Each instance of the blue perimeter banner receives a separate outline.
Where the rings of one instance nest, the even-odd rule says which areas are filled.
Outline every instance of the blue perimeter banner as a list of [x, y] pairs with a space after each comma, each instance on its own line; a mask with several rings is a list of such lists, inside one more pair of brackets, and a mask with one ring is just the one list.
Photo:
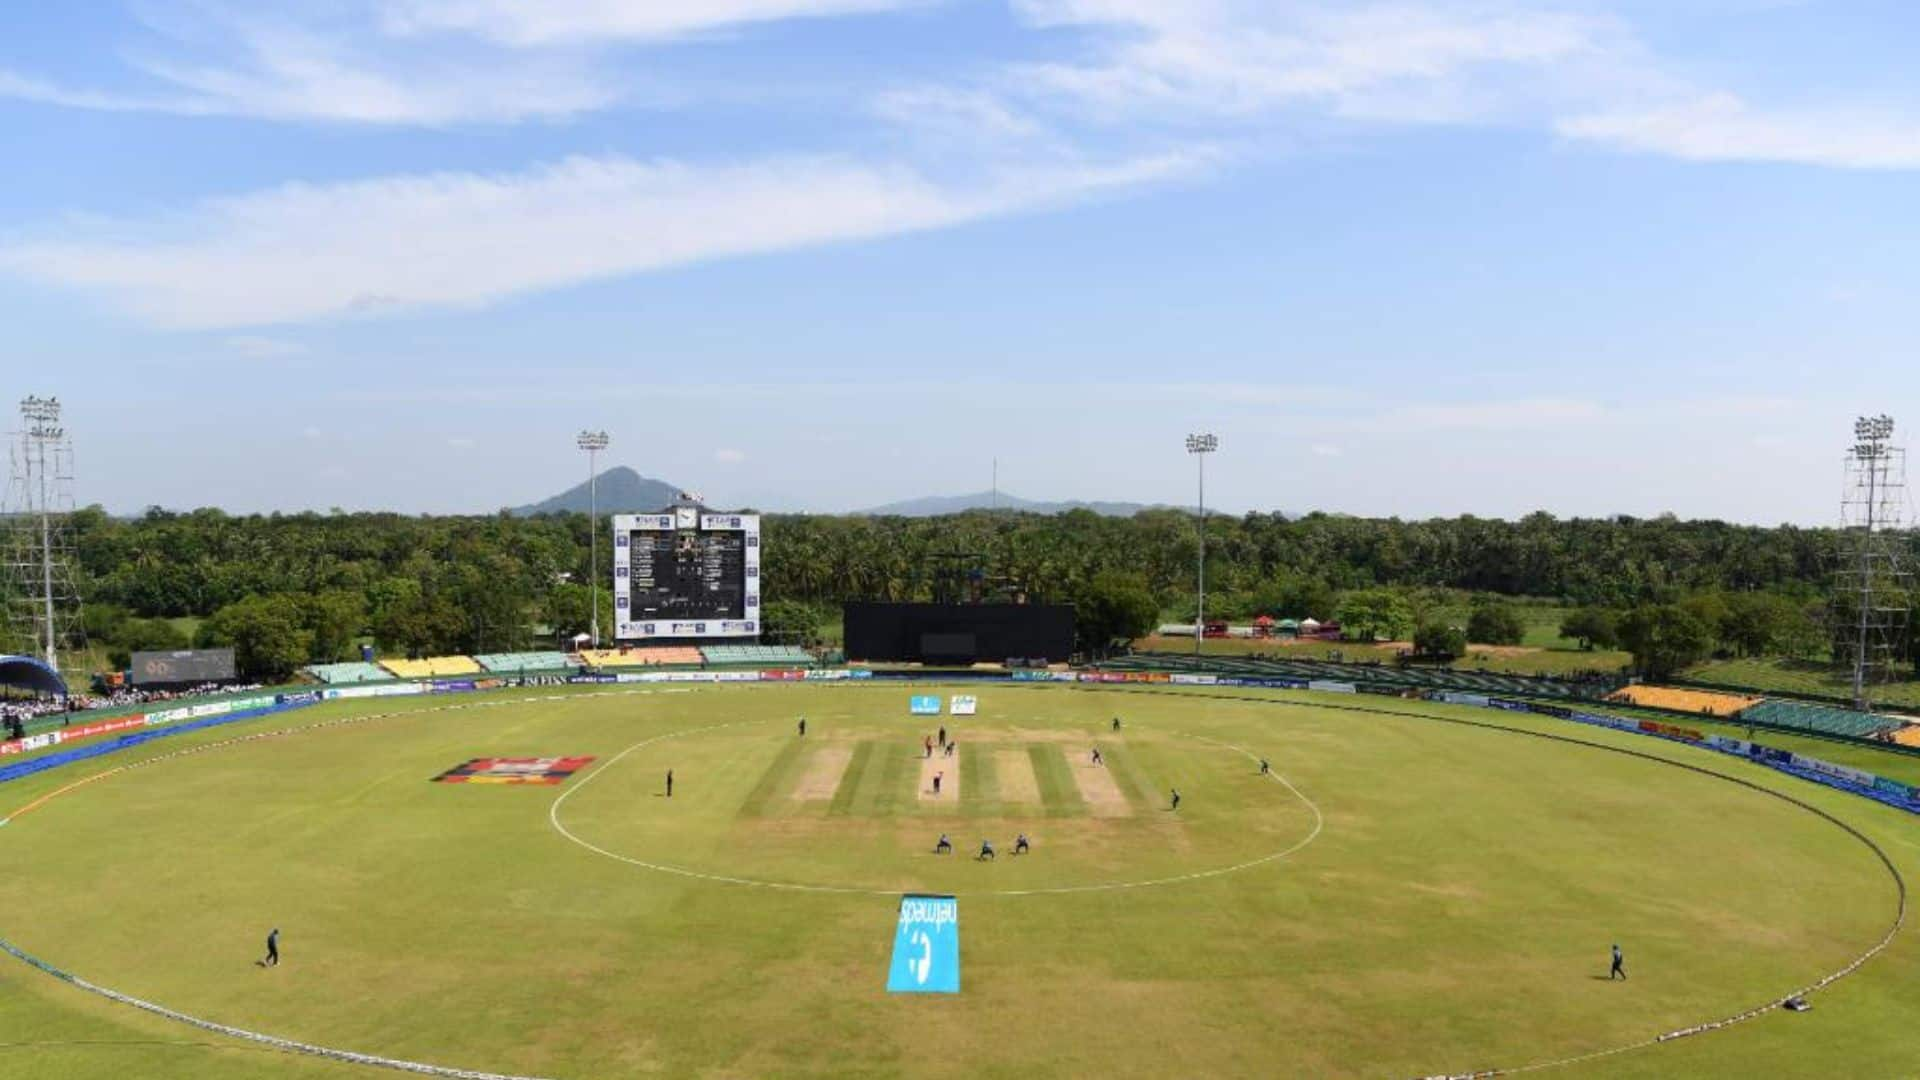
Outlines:
[[960, 989], [960, 960], [956, 897], [908, 894], [902, 897], [887, 987], [889, 993], [958, 993]]
[[910, 711], [912, 715], [940, 715], [942, 711], [942, 698], [938, 695], [915, 695], [910, 697]]

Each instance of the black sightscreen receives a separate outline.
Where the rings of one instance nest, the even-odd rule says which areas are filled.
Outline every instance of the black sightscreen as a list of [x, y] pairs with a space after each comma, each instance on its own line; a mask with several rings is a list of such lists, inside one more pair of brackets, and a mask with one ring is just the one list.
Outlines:
[[1074, 640], [1074, 609], [1069, 605], [1031, 605], [997, 604], [969, 605], [861, 603], [845, 605], [845, 644], [849, 659], [888, 662], [972, 663], [978, 661], [998, 662], [1010, 659], [1064, 661], [1070, 658]]

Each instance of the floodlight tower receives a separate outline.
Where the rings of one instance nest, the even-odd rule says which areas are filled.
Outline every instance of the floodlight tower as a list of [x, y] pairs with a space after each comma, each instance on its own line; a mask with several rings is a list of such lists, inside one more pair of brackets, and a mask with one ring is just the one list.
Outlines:
[[1186, 451], [1195, 457], [1198, 467], [1198, 535], [1197, 594], [1194, 650], [1196, 655], [1200, 655], [1204, 631], [1205, 539], [1204, 462], [1207, 455], [1218, 450], [1218, 437], [1210, 433], [1188, 434], [1185, 441]]
[[597, 547], [597, 454], [610, 446], [610, 436], [603, 430], [598, 432], [582, 430], [577, 437], [577, 448], [587, 452], [589, 460], [590, 516], [590, 559], [591, 605], [590, 630], [591, 648], [599, 648]]
[[10, 446], [12, 468], [4, 512], [9, 532], [5, 564], [7, 616], [29, 633], [46, 664], [58, 671], [58, 653], [62, 643], [80, 644], [79, 601], [67, 524], [73, 508], [72, 446], [67, 431], [60, 423], [62, 407], [57, 398], [30, 396], [19, 402], [21, 426]]
[[1891, 445], [1895, 421], [1885, 414], [1856, 419], [1853, 444], [1847, 452], [1834, 595], [1835, 616], [1833, 630], [1836, 656], [1850, 664], [1854, 708], [1869, 709], [1871, 684], [1889, 679], [1905, 654], [1904, 644], [1912, 593], [1912, 577], [1904, 547], [1909, 539], [1903, 528], [1906, 498], [1905, 449]]

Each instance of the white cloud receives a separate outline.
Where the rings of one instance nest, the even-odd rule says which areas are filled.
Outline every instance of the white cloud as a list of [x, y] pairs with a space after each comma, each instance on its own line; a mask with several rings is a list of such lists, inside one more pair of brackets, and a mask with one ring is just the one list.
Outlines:
[[186, 113], [196, 111], [196, 102], [186, 98], [143, 97], [66, 88], [47, 81], [0, 69], [0, 99], [10, 99], [63, 107], [113, 111], [165, 111]]
[[1579, 116], [1559, 122], [1558, 131], [1568, 137], [1595, 141], [1630, 151], [1664, 154], [1694, 161], [1780, 162], [1860, 169], [1920, 169], [1920, 117], [1876, 110], [1757, 110], [1733, 94], [1717, 93], [1672, 104]]
[[1015, 109], [1005, 97], [981, 89], [929, 85], [894, 89], [883, 93], [874, 102], [873, 109], [882, 119], [927, 133], [962, 137], [969, 140], [1002, 140], [1027, 138], [1041, 133], [1042, 128], [1031, 116]]
[[920, 0], [537, 0], [402, 0], [385, 12], [385, 26], [394, 32], [406, 34], [457, 30], [515, 47], [620, 40], [659, 41], [757, 23], [879, 12], [906, 6]]
[[1310, 448], [1311, 455], [1321, 457], [1340, 457], [1343, 451], [1337, 446], [1325, 443], [1314, 443]]
[[224, 343], [231, 351], [250, 358], [263, 359], [300, 355], [308, 352], [305, 345], [280, 339], [254, 335], [239, 335], [226, 338]]
[[1196, 117], [1253, 117], [1283, 107], [1307, 105], [1374, 117], [1400, 108], [1430, 112], [1438, 99], [1448, 102], [1445, 113], [1460, 112], [1474, 95], [1464, 84], [1494, 68], [1516, 67], [1545, 73], [1605, 49], [1613, 24], [1587, 16], [1501, 4], [1459, 5], [1391, 3], [1339, 8], [1297, 3], [1258, 4], [1211, 0], [1177, 4], [1129, 0], [1016, 0], [1016, 8], [1036, 26], [1088, 28], [1105, 32], [1088, 61], [1033, 63], [1017, 70], [1020, 85], [1042, 88], [1115, 117], [1131, 118], [1144, 108]]
[[433, 306], [478, 305], [521, 293], [707, 260], [930, 229], [1059, 203], [1193, 173], [1207, 164], [1205, 156], [1172, 154], [1097, 164], [1051, 164], [1011, 168], [966, 185], [944, 184], [907, 166], [836, 158], [770, 159], [726, 166], [582, 156], [521, 173], [409, 175], [331, 185], [293, 184], [209, 203], [161, 222], [80, 225], [74, 235], [0, 248], [0, 271], [107, 294], [153, 324], [185, 328], [260, 325]]
[[566, 117], [605, 107], [626, 96], [626, 87], [580, 56], [516, 53], [497, 49], [398, 47], [366, 22], [322, 28], [242, 9], [202, 5], [192, 18], [146, 19], [153, 35], [123, 50], [139, 88], [112, 92], [66, 86], [15, 71], [0, 70], [0, 97], [74, 108], [190, 115], [222, 115], [364, 124], [440, 125]]
[[723, 448], [715, 451], [714, 456], [715, 460], [722, 464], [738, 464], [744, 462], [747, 458], [747, 454], [742, 450], [731, 448]]
[[446, 441], [447, 445], [452, 449], [464, 451], [474, 448], [477, 444], [473, 438], [467, 437], [449, 437]]

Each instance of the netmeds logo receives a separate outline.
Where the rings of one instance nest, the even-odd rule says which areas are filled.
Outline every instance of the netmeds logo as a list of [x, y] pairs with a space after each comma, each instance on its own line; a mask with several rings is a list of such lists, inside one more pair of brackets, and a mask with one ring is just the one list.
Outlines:
[[903, 898], [898, 922], [903, 926], [914, 923], [929, 923], [936, 929], [957, 923], [957, 902], [954, 898], [931, 899]]
[[903, 895], [896, 925], [896, 934], [887, 987], [889, 992], [922, 993], [959, 993], [959, 960], [957, 900], [950, 896]]

